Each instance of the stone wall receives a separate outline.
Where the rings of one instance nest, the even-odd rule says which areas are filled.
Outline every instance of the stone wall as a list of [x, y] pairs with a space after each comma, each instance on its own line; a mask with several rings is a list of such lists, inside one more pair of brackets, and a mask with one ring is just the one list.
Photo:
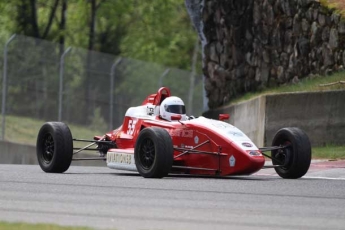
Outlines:
[[185, 0], [188, 11], [201, 39], [203, 46], [203, 70], [205, 77], [205, 86], [211, 109], [226, 104], [233, 98], [241, 94], [270, 86], [279, 85], [287, 83], [297, 83], [301, 78], [312, 77], [317, 74], [324, 75], [335, 71], [342, 70], [345, 63], [345, 23], [336, 11], [324, 7], [317, 1], [309, 0]]

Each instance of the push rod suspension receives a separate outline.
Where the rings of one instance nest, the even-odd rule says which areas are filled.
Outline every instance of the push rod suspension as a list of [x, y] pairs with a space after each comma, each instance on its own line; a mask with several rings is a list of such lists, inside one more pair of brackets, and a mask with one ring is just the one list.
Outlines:
[[210, 142], [209, 140], [208, 140], [204, 142], [199, 144], [199, 145], [196, 146], [189, 150], [187, 150], [176, 156], [173, 158], [175, 159], [188, 153], [192, 150], [195, 150], [197, 148], [201, 147], [201, 146], [206, 144]]

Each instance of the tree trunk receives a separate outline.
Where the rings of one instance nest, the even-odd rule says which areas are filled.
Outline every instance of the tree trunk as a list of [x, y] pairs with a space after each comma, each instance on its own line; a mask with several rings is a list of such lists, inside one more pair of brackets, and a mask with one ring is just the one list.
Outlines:
[[36, 38], [40, 38], [39, 28], [38, 26], [37, 19], [37, 15], [36, 0], [30, 0], [30, 4], [31, 18], [31, 22], [33, 33], [33, 34]]
[[91, 0], [91, 6], [90, 11], [91, 9], [90, 16], [91, 16], [90, 18], [89, 35], [89, 41], [88, 48], [89, 50], [93, 50], [94, 46], [95, 29], [95, 25], [96, 9], [97, 11], [96, 4], [96, 0]]
[[46, 39], [47, 35], [48, 36], [51, 26], [53, 22], [53, 19], [54, 17], [58, 6], [59, 0], [55, 0], [54, 4], [51, 10], [47, 25], [42, 36], [42, 39]]
[[60, 58], [63, 53], [65, 48], [65, 38], [66, 20], [67, 2], [67, 0], [62, 0], [61, 16], [61, 20], [59, 25], [59, 29], [60, 35], [59, 34], [60, 51]]

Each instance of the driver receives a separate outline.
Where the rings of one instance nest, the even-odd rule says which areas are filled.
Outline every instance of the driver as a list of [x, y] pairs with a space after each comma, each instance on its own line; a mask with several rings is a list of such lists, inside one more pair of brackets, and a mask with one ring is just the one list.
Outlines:
[[171, 116], [173, 115], [177, 115], [177, 114], [181, 115], [181, 119], [182, 121], [187, 120], [186, 110], [185, 107], [184, 103], [181, 98], [174, 96], [172, 96], [165, 99], [164, 99], [160, 106], [160, 116], [161, 118], [166, 120], [171, 121]]

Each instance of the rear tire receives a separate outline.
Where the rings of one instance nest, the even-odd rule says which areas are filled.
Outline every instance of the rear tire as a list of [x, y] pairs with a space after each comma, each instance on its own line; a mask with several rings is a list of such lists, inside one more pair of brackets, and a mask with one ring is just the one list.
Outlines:
[[283, 149], [277, 150], [272, 151], [272, 159], [273, 165], [283, 164], [283, 166], [277, 167], [276, 166], [275, 170], [280, 177], [287, 179], [296, 179], [301, 177], [305, 175], [310, 167], [311, 159], [311, 145], [308, 136], [302, 130], [298, 128], [293, 127], [291, 128], [284, 128], [279, 130], [275, 135], [271, 146], [284, 146], [289, 145], [289, 147]]
[[38, 134], [36, 148], [37, 158], [40, 166], [42, 170], [48, 173], [62, 173], [66, 171], [69, 167], [71, 163], [73, 155], [73, 141], [71, 133], [69, 127], [65, 124], [61, 122], [46, 122], [41, 128]]
[[171, 169], [173, 162], [173, 145], [171, 137], [167, 131], [162, 128], [153, 127], [151, 128], [145, 128], [140, 132], [135, 145], [135, 161], [137, 169], [141, 176], [148, 178], [160, 178], [164, 177], [168, 175]]

